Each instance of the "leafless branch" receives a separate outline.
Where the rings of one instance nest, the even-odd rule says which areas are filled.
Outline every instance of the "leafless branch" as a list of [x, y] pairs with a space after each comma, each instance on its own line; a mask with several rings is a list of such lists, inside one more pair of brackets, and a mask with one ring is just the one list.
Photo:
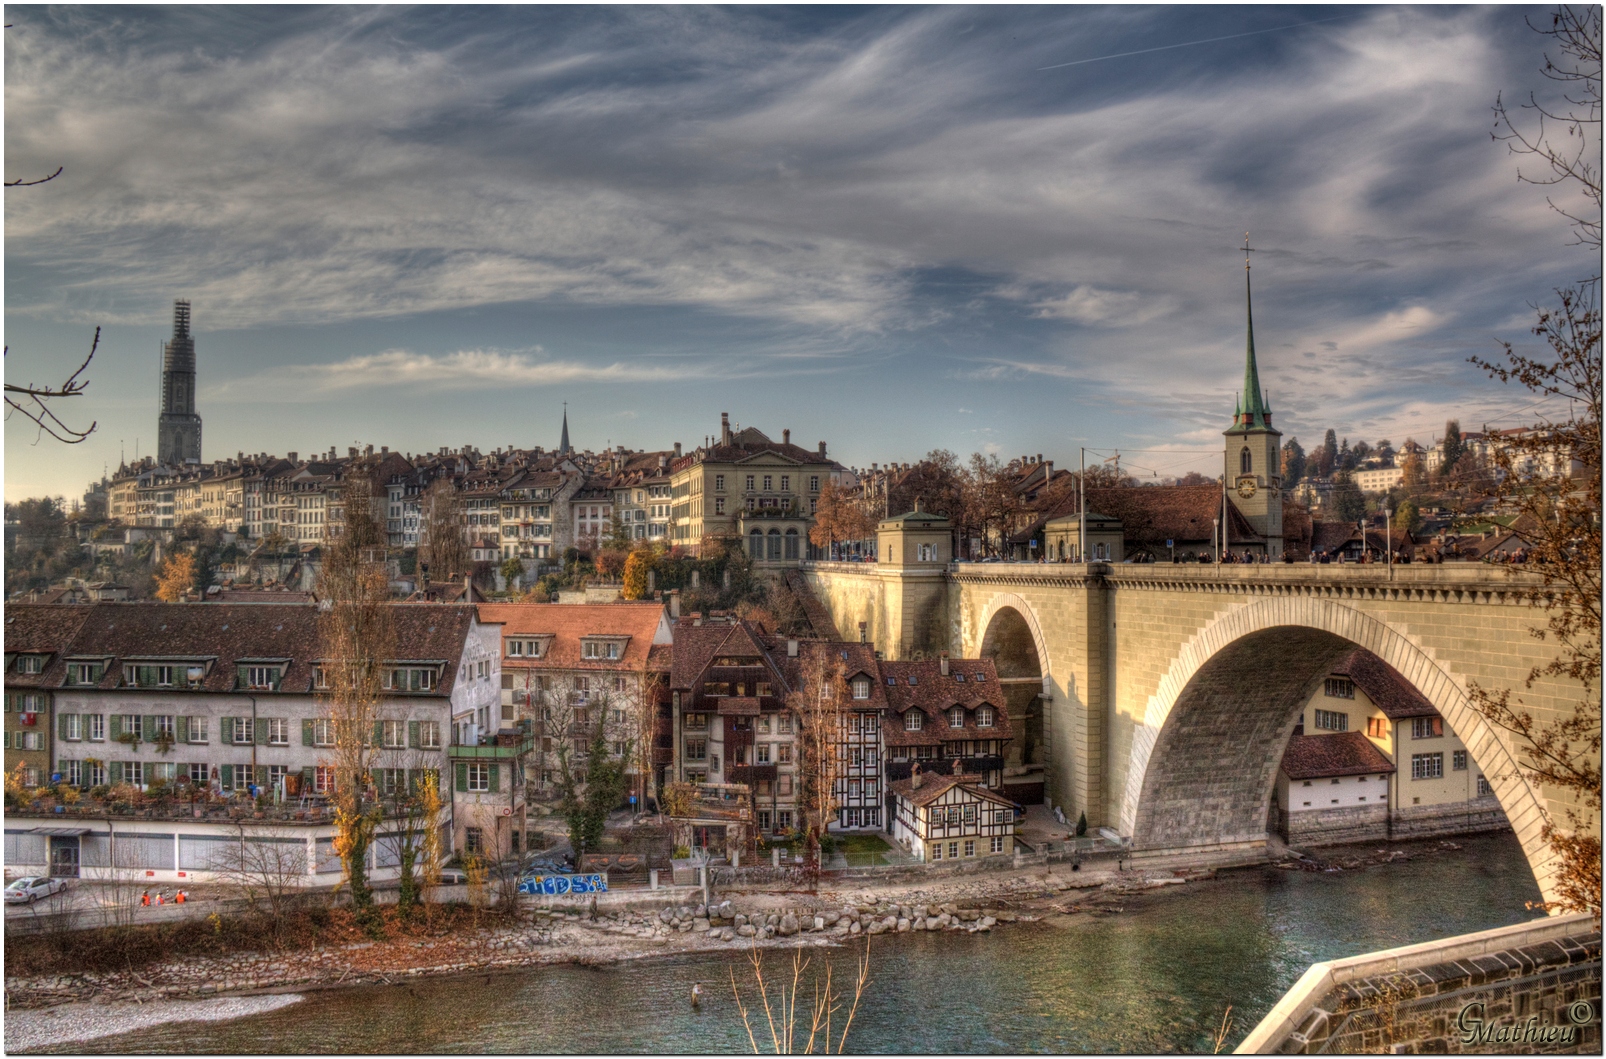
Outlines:
[[4, 187], [23, 187], [40, 185], [54, 179], [63, 172], [64, 167], [58, 166], [57, 170], [45, 177], [33, 180], [18, 180], [5, 182]]
[[[47, 406], [47, 402], [56, 398], [69, 398], [81, 395], [90, 381], [81, 377], [97, 353], [100, 330], [97, 326], [89, 353], [79, 367], [59, 386], [36, 386], [32, 384], [22, 386], [6, 383], [4, 387], [7, 419], [13, 411], [20, 412], [39, 426], [39, 437], [46, 433], [64, 444], [75, 444], [83, 441], [96, 429], [97, 423], [93, 420], [88, 428], [80, 430], [68, 426]], [[4, 350], [5, 355], [10, 354], [8, 345]]]

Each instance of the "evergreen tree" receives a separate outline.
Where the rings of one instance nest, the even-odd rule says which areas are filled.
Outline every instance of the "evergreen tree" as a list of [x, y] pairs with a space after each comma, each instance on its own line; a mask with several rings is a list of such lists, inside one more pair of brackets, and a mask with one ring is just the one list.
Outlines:
[[1334, 478], [1329, 503], [1330, 509], [1338, 522], [1355, 523], [1363, 517], [1366, 511], [1365, 497], [1347, 469], [1342, 469]]
[[1307, 456], [1297, 438], [1295, 437], [1284, 443], [1282, 450], [1282, 476], [1285, 486], [1291, 485], [1301, 479], [1304, 475], [1307, 460]]
[[1337, 467], [1338, 453], [1338, 446], [1335, 431], [1329, 427], [1325, 434], [1323, 445], [1318, 451], [1318, 474], [1325, 478], [1331, 476]]
[[1445, 436], [1442, 444], [1443, 458], [1440, 466], [1442, 471], [1447, 471], [1458, 462], [1464, 451], [1458, 420], [1447, 420], [1445, 428]]

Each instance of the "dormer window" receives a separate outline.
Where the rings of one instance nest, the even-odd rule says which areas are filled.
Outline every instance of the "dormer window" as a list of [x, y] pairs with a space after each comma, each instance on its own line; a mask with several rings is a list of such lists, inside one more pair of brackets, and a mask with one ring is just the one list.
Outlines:
[[44, 657], [39, 655], [20, 655], [16, 661], [16, 672], [20, 674], [37, 674], [42, 673]]
[[541, 638], [525, 638], [521, 639], [509, 638], [505, 641], [506, 653], [509, 657], [536, 659], [543, 657], [545, 640]]
[[281, 675], [280, 667], [264, 665], [248, 665], [240, 667], [240, 676], [245, 688], [252, 690], [275, 690]]
[[988, 706], [979, 707], [976, 714], [976, 726], [980, 728], [989, 728], [994, 726], [994, 711], [992, 707]]
[[125, 683], [141, 687], [171, 687], [174, 682], [174, 666], [169, 664], [140, 664], [125, 666]]
[[962, 707], [955, 706], [948, 711], [948, 723], [951, 728], [962, 728], [964, 725], [964, 711]]
[[868, 699], [870, 696], [870, 680], [866, 677], [855, 677], [851, 684], [852, 692], [852, 697], [859, 700]]
[[390, 691], [405, 692], [430, 692], [436, 688], [436, 672], [433, 668], [413, 667], [398, 667], [385, 670], [383, 678], [383, 688]]
[[589, 660], [616, 660], [621, 657], [623, 645], [617, 641], [582, 640], [582, 658]]
[[923, 729], [924, 714], [915, 708], [905, 713], [904, 720], [906, 731], [919, 731]]
[[98, 684], [104, 675], [104, 664], [99, 662], [72, 662], [67, 665], [66, 684], [76, 686], [92, 686]]

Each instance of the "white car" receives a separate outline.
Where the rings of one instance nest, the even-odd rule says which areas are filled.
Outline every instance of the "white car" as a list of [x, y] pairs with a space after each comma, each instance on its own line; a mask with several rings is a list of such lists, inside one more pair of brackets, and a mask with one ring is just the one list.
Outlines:
[[25, 877], [16, 880], [4, 889], [5, 903], [30, 903], [42, 897], [50, 896], [66, 889], [67, 883], [65, 879], [50, 877]]

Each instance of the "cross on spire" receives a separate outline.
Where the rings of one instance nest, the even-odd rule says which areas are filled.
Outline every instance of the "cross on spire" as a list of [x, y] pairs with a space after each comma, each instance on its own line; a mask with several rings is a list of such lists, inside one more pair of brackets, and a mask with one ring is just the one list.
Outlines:
[[1250, 268], [1250, 260], [1248, 255], [1256, 250], [1248, 245], [1249, 241], [1249, 233], [1245, 232], [1245, 243], [1242, 248], [1245, 253], [1245, 265], [1246, 273]]

